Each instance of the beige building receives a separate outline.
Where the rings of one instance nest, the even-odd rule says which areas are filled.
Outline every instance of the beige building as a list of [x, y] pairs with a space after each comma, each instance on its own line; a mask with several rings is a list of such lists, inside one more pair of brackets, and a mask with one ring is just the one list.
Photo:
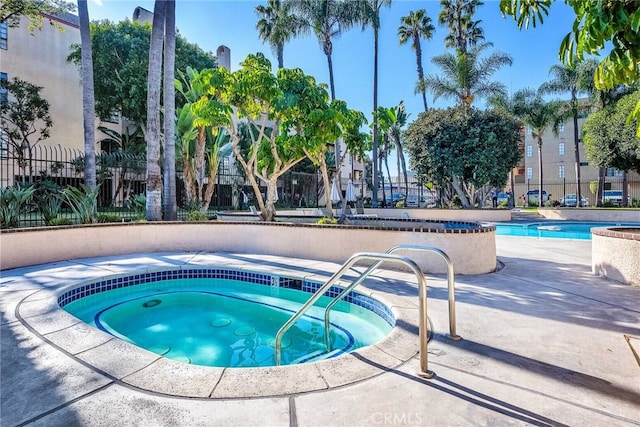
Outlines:
[[[0, 30], [4, 38], [0, 51], [0, 70], [2, 77], [10, 80], [16, 77], [42, 87], [40, 95], [50, 103], [49, 111], [53, 122], [50, 137], [40, 143], [48, 145], [58, 145], [69, 148], [83, 149], [82, 89], [79, 71], [75, 64], [66, 61], [71, 45], [80, 43], [80, 34], [77, 15], [65, 14], [58, 17], [46, 16], [41, 30], [36, 30], [31, 33], [27, 27], [27, 19], [23, 18], [19, 27]], [[62, 26], [63, 32], [46, 22], [55, 22]]]
[[[574, 126], [572, 118], [560, 124], [557, 136], [551, 129], [547, 129], [542, 138], [543, 187], [546, 192], [550, 195], [549, 199], [561, 201], [565, 194], [577, 194], [577, 181], [575, 163], [574, 134]], [[539, 190], [539, 158], [537, 140], [533, 137], [531, 127], [525, 127], [524, 133], [523, 158], [515, 176], [515, 191], [516, 201], [529, 190]], [[599, 169], [590, 165], [582, 143], [579, 143], [581, 186], [581, 193], [591, 206], [596, 205], [596, 196], [592, 190], [593, 186], [592, 182], [597, 181]], [[605, 189], [621, 189], [623, 184], [623, 173], [610, 167], [605, 174]], [[640, 198], [640, 177], [634, 173], [627, 174], [629, 195], [633, 198]], [[585, 114], [578, 118], [578, 137], [582, 137], [582, 128], [587, 116]]]

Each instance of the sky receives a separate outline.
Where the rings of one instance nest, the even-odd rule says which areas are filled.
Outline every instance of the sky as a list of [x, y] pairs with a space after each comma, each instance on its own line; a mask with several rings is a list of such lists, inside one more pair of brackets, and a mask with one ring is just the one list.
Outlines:
[[[501, 81], [511, 93], [525, 87], [535, 88], [549, 79], [549, 67], [559, 63], [558, 50], [562, 39], [570, 30], [575, 16], [572, 10], [562, 2], [554, 2], [544, 23], [534, 28], [519, 30], [511, 17], [501, 18], [498, 0], [487, 0], [477, 11], [474, 19], [480, 19], [486, 41], [494, 44], [487, 52], [497, 50], [512, 55], [514, 65], [504, 67], [493, 75], [493, 80]], [[437, 18], [440, 8], [440, 0], [393, 0], [391, 7], [381, 10], [381, 26], [379, 36], [379, 61], [378, 106], [393, 107], [403, 100], [412, 122], [423, 109], [421, 95], [414, 92], [417, 75], [416, 56], [409, 43], [400, 46], [397, 33], [402, 17], [413, 11], [424, 8], [437, 30], [431, 40], [421, 40], [424, 74], [438, 74], [439, 69], [431, 63], [431, 57], [445, 52], [444, 39], [449, 30], [438, 25]], [[269, 45], [261, 42], [255, 26], [259, 18], [254, 7], [267, 2], [243, 0], [176, 0], [176, 25], [180, 33], [190, 42], [197, 44], [206, 51], [216, 52], [218, 45], [230, 47], [232, 70], [239, 69], [239, 63], [249, 54], [262, 51], [271, 61], [275, 71], [277, 60]], [[333, 64], [337, 98], [346, 101], [349, 107], [364, 112], [370, 121], [373, 108], [373, 32], [369, 27], [363, 31], [358, 26], [342, 34], [333, 44]], [[314, 34], [290, 41], [284, 48], [284, 65], [288, 68], [300, 68], [307, 74], [314, 76], [318, 82], [329, 83], [327, 60]], [[137, 5], [153, 12], [153, 1], [109, 0], [89, 0], [89, 16], [91, 20], [106, 19], [117, 22], [131, 17]], [[428, 107], [445, 108], [452, 105], [454, 101], [441, 98], [433, 103], [433, 96], [427, 93]], [[473, 105], [484, 106], [481, 100]]]

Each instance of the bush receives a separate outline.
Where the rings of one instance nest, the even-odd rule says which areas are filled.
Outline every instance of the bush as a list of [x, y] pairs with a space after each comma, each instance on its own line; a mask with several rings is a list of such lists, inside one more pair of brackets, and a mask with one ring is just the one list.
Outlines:
[[546, 207], [558, 207], [562, 204], [559, 201], [555, 200], [548, 200], [545, 204]]
[[338, 220], [334, 218], [324, 217], [322, 218], [320, 218], [317, 222], [317, 224], [321, 225], [330, 224], [337, 224], [338, 222]]
[[112, 214], [99, 214], [97, 218], [97, 222], [100, 223], [105, 223], [122, 222], [122, 218], [118, 215]]
[[405, 206], [405, 201], [403, 200], [398, 200], [400, 201], [396, 202], [395, 207], [398, 208], [404, 208]]
[[47, 226], [56, 226], [71, 225], [73, 224], [70, 218], [61, 217], [59, 218], [55, 218], [47, 222]]
[[98, 185], [93, 189], [83, 184], [80, 184], [80, 188], [72, 187], [68, 187], [64, 189], [63, 194], [66, 200], [74, 213], [82, 224], [88, 224], [97, 222], [97, 218], [95, 210], [96, 202], [101, 187]]
[[640, 199], [632, 199], [630, 207], [635, 208], [640, 208]]
[[14, 228], [19, 226], [20, 220], [20, 215], [27, 205], [35, 190], [33, 186], [24, 187], [14, 186], [0, 189], [0, 228]]
[[602, 207], [616, 207], [616, 204], [611, 200], [604, 200], [602, 204]]
[[189, 212], [187, 219], [187, 221], [208, 221], [208, 215], [198, 210], [196, 210], [194, 211]]

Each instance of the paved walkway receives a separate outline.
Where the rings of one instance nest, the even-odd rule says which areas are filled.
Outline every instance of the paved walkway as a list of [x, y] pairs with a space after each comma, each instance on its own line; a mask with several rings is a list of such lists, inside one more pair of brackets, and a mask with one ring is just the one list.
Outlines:
[[[429, 277], [429, 315], [434, 324], [435, 338], [429, 345], [429, 367], [437, 374], [430, 381], [415, 376], [419, 366], [417, 356], [393, 368], [365, 359], [379, 374], [344, 386], [286, 396], [225, 399], [203, 399], [170, 397], [130, 386], [127, 381], [104, 375], [93, 366], [50, 344], [53, 335], [61, 330], [54, 313], [31, 312], [44, 288], [54, 290], [74, 279], [91, 276], [96, 268], [107, 263], [133, 269], [145, 264], [176, 262], [183, 254], [143, 254], [134, 257], [63, 262], [37, 268], [26, 268], [4, 271], [0, 280], [1, 396], [0, 425], [71, 426], [358, 426], [393, 425], [452, 426], [552, 425], [557, 426], [640, 426], [640, 367], [632, 349], [640, 335], [640, 290], [593, 276], [590, 272], [591, 241], [522, 238], [497, 235], [497, 253], [504, 268], [493, 274], [457, 277], [457, 331], [464, 339], [458, 343], [448, 339], [446, 283], [444, 276]], [[297, 259], [219, 254], [215, 255], [233, 265], [254, 262], [270, 268], [334, 273], [338, 265]], [[401, 304], [416, 306], [415, 286], [405, 282], [411, 275], [386, 271], [365, 284], [375, 290], [399, 289]], [[100, 344], [78, 339], [69, 347], [89, 348]], [[264, 387], [277, 379], [263, 376]], [[123, 360], [123, 369], [139, 360]], [[48, 333], [42, 337], [41, 328], [46, 326]], [[335, 376], [344, 374], [336, 368]]]

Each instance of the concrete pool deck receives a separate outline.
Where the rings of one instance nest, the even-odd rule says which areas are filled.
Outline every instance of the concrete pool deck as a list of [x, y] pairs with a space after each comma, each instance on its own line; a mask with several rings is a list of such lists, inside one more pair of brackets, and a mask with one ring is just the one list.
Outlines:
[[[416, 376], [419, 366], [417, 355], [398, 365], [364, 357], [359, 360], [378, 373], [342, 386], [331, 386], [328, 374], [319, 376], [328, 382], [326, 389], [280, 396], [208, 399], [176, 397], [131, 386], [127, 379], [138, 374], [147, 362], [140, 357], [109, 361], [107, 367], [120, 375], [105, 375], [99, 355], [92, 364], [73, 355], [90, 353], [105, 343], [83, 338], [59, 339], [67, 325], [57, 323], [57, 309], [41, 312], [48, 298], [45, 294], [76, 280], [140, 268], [184, 262], [185, 257], [214, 257], [232, 267], [256, 264], [268, 269], [328, 276], [339, 268], [338, 264], [261, 255], [161, 253], [76, 260], [2, 271], [0, 282], [0, 390], [1, 394], [0, 425], [83, 426], [105, 425], [224, 426], [462, 425], [640, 426], [640, 368], [636, 353], [640, 350], [640, 289], [591, 275], [591, 241], [496, 236], [498, 259], [504, 267], [492, 274], [456, 277], [457, 331], [464, 340], [457, 342], [447, 339], [447, 285], [444, 275], [428, 276], [429, 316], [434, 323], [435, 337], [429, 345], [429, 368], [437, 375], [429, 381]], [[413, 277], [407, 273], [384, 271], [365, 284], [372, 290], [395, 293], [394, 304], [414, 308], [418, 300]], [[353, 375], [348, 364], [334, 370], [335, 378]], [[258, 378], [266, 388], [278, 381], [266, 374]], [[149, 376], [149, 380], [164, 384], [172, 380], [166, 375]], [[208, 375], [205, 368], [189, 385], [201, 384]], [[415, 335], [413, 325], [400, 325]], [[246, 387], [246, 382], [239, 381], [235, 388]], [[247, 390], [247, 396], [255, 395], [255, 390]], [[393, 358], [393, 348], [388, 349], [389, 358]], [[290, 381], [306, 381], [304, 376]]]

